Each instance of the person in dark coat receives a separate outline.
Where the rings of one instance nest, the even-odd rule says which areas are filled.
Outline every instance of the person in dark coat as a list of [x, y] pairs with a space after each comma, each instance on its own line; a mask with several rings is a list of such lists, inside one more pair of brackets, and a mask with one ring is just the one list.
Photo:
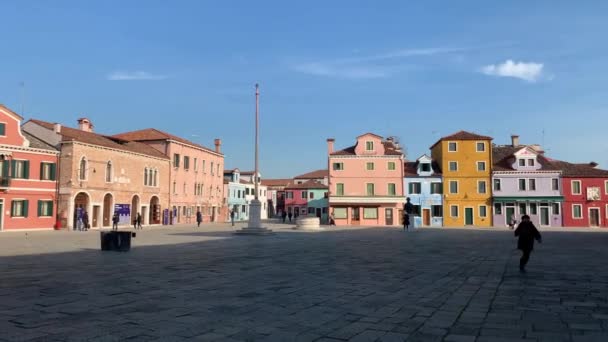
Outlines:
[[292, 211], [288, 212], [288, 218], [290, 223], [291, 223], [292, 217], [292, 212], [290, 212]]
[[141, 225], [142, 219], [142, 217], [140, 213], [138, 211], [136, 218], [136, 228], [138, 229], [142, 229], [142, 223]]
[[410, 216], [409, 213], [405, 212], [404, 211], [403, 219], [404, 231], [409, 231], [410, 220]]
[[518, 249], [522, 250], [523, 254], [520, 260], [520, 272], [525, 273], [525, 267], [529, 259], [531, 251], [533, 250], [534, 240], [536, 240], [540, 243], [542, 243], [542, 239], [541, 235], [535, 226], [530, 220], [530, 217], [527, 215], [523, 215], [521, 222], [518, 226], [514, 233], [514, 235], [519, 237], [518, 242]]
[[286, 222], [287, 212], [283, 210], [282, 215], [282, 222], [284, 223]]
[[202, 214], [200, 210], [198, 210], [196, 214], [197, 227], [200, 227], [201, 221], [202, 223]]
[[112, 229], [114, 230], [118, 230], [119, 216], [120, 215], [116, 212], [115, 212], [112, 218], [112, 222], [113, 224]]
[[85, 210], [82, 216], [83, 228], [86, 231], [90, 228], [89, 223], [89, 216], [87, 211]]

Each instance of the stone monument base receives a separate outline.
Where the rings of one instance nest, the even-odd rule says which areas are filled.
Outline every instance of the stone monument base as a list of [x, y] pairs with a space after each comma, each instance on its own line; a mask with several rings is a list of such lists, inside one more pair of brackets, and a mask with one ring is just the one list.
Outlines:
[[251, 201], [249, 208], [249, 219], [248, 226], [239, 230], [234, 233], [240, 235], [267, 235], [274, 234], [272, 230], [262, 227], [261, 220], [261, 207], [262, 205], [260, 201], [256, 199]]
[[320, 219], [317, 217], [306, 217], [302, 218], [298, 218], [296, 221], [296, 228], [294, 229], [301, 230], [323, 230], [320, 225]]

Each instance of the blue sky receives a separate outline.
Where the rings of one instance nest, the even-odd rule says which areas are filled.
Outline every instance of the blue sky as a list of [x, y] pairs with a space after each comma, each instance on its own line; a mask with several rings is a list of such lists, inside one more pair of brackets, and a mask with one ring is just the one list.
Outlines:
[[253, 168], [254, 83], [261, 83], [261, 170], [264, 178], [289, 177], [326, 166], [326, 138], [334, 137], [339, 148], [351, 145], [356, 136], [366, 132], [398, 136], [412, 160], [424, 153], [440, 137], [462, 129], [493, 136], [496, 143], [507, 143], [512, 132], [520, 135], [521, 143], [542, 143], [550, 156], [575, 162], [595, 161], [608, 168], [608, 139], [604, 136], [608, 122], [608, 46], [606, 42], [608, 1], [505, 1], [501, 2], [473, 1], [301, 1], [0, 1], [2, 17], [0, 64], [0, 102], [29, 118], [36, 118], [75, 126], [77, 117], [90, 117], [99, 133], [112, 133], [149, 127], [155, 127], [211, 147], [216, 136], [222, 138], [227, 167]]

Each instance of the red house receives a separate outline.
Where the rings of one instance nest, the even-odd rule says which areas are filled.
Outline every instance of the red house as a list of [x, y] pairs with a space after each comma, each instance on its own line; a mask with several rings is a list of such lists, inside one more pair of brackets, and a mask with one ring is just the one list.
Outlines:
[[288, 214], [291, 213], [295, 216], [296, 215], [307, 215], [308, 193], [308, 187], [303, 184], [295, 184], [291, 183], [286, 186], [284, 190], [285, 192], [285, 207]]
[[20, 125], [23, 118], [1, 104], [0, 107], [0, 230], [39, 229], [52, 229], [56, 223], [57, 183], [57, 176], [58, 150], [52, 146], [22, 131]]
[[563, 226], [568, 227], [608, 227], [608, 170], [597, 169], [597, 163], [581, 164], [576, 164], [560, 161], [553, 161], [552, 163], [562, 170], [562, 191], [564, 198], [563, 209]]

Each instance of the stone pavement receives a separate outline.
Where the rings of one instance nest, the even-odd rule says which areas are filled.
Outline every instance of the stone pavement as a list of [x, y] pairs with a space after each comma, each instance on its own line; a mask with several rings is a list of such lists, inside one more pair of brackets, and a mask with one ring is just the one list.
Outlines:
[[410, 233], [388, 228], [331, 228], [324, 232], [300, 232], [281, 225], [271, 225], [277, 234], [270, 236], [235, 236], [226, 224], [196, 228], [189, 226], [152, 228], [139, 231], [130, 253], [100, 252], [98, 231], [0, 233], [0, 341], [303, 341], [608, 341], [608, 233], [545, 231], [543, 245], [536, 245], [526, 274], [520, 275], [513, 231], [497, 230], [425, 229]]

